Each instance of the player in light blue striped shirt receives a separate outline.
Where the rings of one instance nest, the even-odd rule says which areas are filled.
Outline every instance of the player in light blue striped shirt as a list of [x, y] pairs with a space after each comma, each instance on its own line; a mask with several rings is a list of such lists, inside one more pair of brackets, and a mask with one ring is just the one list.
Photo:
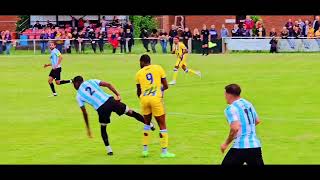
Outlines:
[[256, 125], [260, 123], [260, 120], [253, 105], [248, 101], [240, 97], [241, 89], [239, 85], [235, 84], [231, 84], [225, 87], [225, 96], [226, 100], [229, 105], [225, 110], [225, 115], [230, 126], [230, 132], [228, 137], [226, 141], [221, 146], [221, 150], [223, 154], [224, 152], [232, 141], [234, 141], [234, 144], [225, 157], [221, 165], [242, 165], [245, 163], [248, 165], [263, 165], [264, 163], [262, 158], [261, 145], [260, 141], [256, 134]]
[[46, 64], [45, 63], [44, 68], [51, 66], [52, 68], [52, 70], [50, 72], [48, 82], [52, 91], [53, 95], [53, 96], [57, 96], [53, 83], [54, 78], [57, 85], [59, 85], [69, 83], [71, 83], [71, 80], [59, 80], [61, 79], [61, 75], [62, 67], [61, 69], [62, 56], [59, 50], [57, 48], [56, 50], [56, 45], [54, 42], [50, 42], [49, 45], [51, 52], [50, 58], [51, 62], [50, 64]]
[[[101, 135], [107, 150], [107, 155], [113, 155], [113, 152], [109, 143], [107, 131], [106, 129], [108, 124], [110, 123], [110, 117], [112, 112], [116, 112], [120, 116], [124, 114], [134, 118], [140, 122], [144, 123], [144, 117], [140, 114], [130, 109], [126, 104], [122, 103], [120, 95], [116, 89], [109, 83], [100, 80], [94, 79], [84, 81], [81, 76], [78, 76], [73, 79], [73, 83], [74, 87], [77, 91], [77, 95], [76, 98], [81, 109], [83, 114], [86, 126], [88, 137], [92, 138], [91, 131], [89, 125], [87, 112], [85, 107], [85, 103], [90, 104], [98, 113], [99, 117], [99, 121], [101, 125]], [[106, 87], [110, 90], [117, 96], [114, 97], [104, 92], [100, 87], [101, 86]], [[154, 126], [155, 125], [151, 124], [153, 130], [155, 130]]]

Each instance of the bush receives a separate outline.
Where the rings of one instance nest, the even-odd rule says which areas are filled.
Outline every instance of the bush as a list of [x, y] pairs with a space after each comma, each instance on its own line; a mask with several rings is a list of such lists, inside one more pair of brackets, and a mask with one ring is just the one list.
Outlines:
[[129, 18], [133, 25], [134, 29], [134, 37], [139, 37], [140, 35], [141, 29], [144, 28], [151, 32], [152, 29], [158, 29], [158, 24], [153, 16], [130, 16]]

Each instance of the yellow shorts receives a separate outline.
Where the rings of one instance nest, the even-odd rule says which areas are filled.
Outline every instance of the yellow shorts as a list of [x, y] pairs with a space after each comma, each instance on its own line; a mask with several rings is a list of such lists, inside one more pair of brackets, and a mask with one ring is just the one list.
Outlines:
[[140, 102], [141, 110], [143, 115], [147, 115], [152, 114], [154, 116], [160, 116], [165, 114], [165, 112], [163, 98], [158, 97], [154, 96], [141, 96], [140, 98]]
[[[183, 57], [182, 62], [180, 58], [177, 59], [175, 66], [181, 67], [184, 66], [182, 65], [187, 66], [186, 59], [186, 57]], [[186, 55], [185, 54], [185, 56], [186, 56]]]

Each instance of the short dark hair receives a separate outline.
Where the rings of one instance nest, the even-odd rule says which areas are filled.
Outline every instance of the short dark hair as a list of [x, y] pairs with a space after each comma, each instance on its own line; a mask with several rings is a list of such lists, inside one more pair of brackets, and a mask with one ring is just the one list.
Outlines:
[[55, 46], [57, 45], [55, 41], [49, 41], [49, 44], [53, 43]]
[[239, 85], [237, 84], [230, 84], [226, 86], [225, 85], [225, 89], [226, 93], [231, 94], [236, 96], [240, 96], [241, 92], [241, 89]]
[[80, 83], [84, 81], [82, 76], [77, 76], [73, 78], [72, 82], [74, 83], [75, 82]]
[[147, 54], [145, 54], [140, 57], [140, 61], [141, 61], [145, 63], [150, 63], [151, 61], [151, 59], [149, 55]]

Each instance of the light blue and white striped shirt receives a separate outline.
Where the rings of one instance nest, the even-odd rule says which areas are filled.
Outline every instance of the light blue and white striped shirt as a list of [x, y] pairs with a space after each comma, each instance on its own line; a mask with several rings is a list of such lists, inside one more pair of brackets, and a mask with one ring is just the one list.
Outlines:
[[58, 63], [59, 57], [61, 54], [59, 50], [55, 48], [51, 51], [51, 53], [50, 58], [52, 66], [53, 69], [54, 67], [58, 68], [62, 66], [61, 65], [60, 63], [57, 67], [56, 66]]
[[102, 80], [93, 79], [92, 80], [88, 80], [82, 83], [79, 88], [77, 94], [76, 98], [80, 107], [83, 107], [85, 102], [93, 106], [95, 110], [96, 110], [108, 100], [111, 96], [103, 91], [100, 87], [99, 85], [101, 81]]
[[229, 124], [230, 124], [235, 121], [240, 121], [241, 126], [235, 139], [232, 148], [240, 149], [249, 148], [256, 148], [261, 147], [261, 143], [256, 134], [255, 124], [258, 117], [258, 116], [252, 104], [248, 101], [242, 98], [239, 99], [235, 101], [225, 109], [225, 115], [227, 119]]

